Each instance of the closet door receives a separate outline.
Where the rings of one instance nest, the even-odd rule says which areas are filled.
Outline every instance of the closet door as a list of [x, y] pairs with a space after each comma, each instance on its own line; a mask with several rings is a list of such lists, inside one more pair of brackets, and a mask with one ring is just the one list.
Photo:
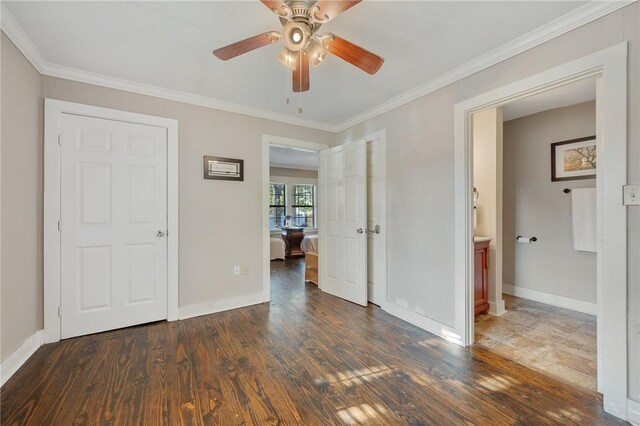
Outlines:
[[65, 338], [109, 330], [167, 318], [167, 129], [150, 126], [69, 114], [62, 114], [61, 120], [61, 336]]

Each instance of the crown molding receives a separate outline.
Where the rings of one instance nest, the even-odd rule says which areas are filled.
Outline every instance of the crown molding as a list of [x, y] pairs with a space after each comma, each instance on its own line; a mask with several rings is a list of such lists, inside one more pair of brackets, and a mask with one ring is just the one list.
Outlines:
[[592, 0], [591, 2], [493, 50], [385, 102], [379, 105], [336, 124], [301, 118], [193, 94], [159, 87], [68, 67], [48, 62], [12, 15], [4, 3], [1, 4], [0, 20], [2, 30], [41, 74], [54, 77], [116, 89], [210, 108], [335, 133], [340, 132], [419, 98], [492, 66], [561, 35], [633, 3], [639, 0], [610, 1], [606, 0]]
[[373, 108], [356, 115], [335, 125], [335, 131], [340, 132], [408, 103], [508, 59], [606, 15], [634, 3], [639, 0], [610, 1], [606, 0], [593, 0], [583, 6], [556, 19], [460, 66], [387, 101]]
[[54, 64], [48, 63], [41, 73], [47, 76], [60, 78], [140, 94], [220, 110], [278, 122], [331, 132], [335, 132], [335, 127], [327, 123], [276, 113], [261, 109], [188, 93], [118, 78]]
[[8, 9], [4, 2], [0, 2], [0, 24], [2, 30], [40, 74], [42, 73], [48, 63], [42, 54], [15, 19]]

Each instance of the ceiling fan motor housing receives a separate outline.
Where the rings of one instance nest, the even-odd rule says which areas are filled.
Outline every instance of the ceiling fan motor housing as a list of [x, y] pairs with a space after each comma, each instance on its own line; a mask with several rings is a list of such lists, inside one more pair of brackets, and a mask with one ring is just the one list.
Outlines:
[[301, 51], [309, 42], [310, 38], [312, 35], [312, 31], [310, 27], [306, 22], [300, 21], [290, 21], [284, 26], [283, 37], [285, 46], [291, 51]]

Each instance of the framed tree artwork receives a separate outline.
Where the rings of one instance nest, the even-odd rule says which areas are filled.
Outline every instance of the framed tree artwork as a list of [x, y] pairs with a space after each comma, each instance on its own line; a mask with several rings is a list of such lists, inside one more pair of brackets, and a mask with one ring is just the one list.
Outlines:
[[595, 136], [586, 137], [553, 143], [551, 145], [551, 181], [562, 181], [582, 179], [590, 179], [596, 177], [597, 154]]

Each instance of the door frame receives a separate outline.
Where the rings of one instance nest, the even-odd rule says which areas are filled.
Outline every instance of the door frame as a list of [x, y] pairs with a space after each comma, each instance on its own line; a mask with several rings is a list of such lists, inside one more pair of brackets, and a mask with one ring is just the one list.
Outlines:
[[[455, 322], [457, 333], [464, 337], [465, 345], [472, 345], [474, 324], [473, 309], [473, 230], [472, 197], [473, 163], [471, 115], [477, 111], [498, 106], [586, 78], [597, 77], [599, 82], [597, 90], [597, 120], [599, 157], [598, 162], [599, 213], [602, 212], [598, 234], [598, 358], [601, 388], [605, 411], [622, 419], [627, 417], [627, 210], [622, 201], [622, 186], [626, 185], [627, 171], [627, 41], [458, 103], [454, 106], [455, 206], [454, 264], [455, 268]], [[607, 292], [602, 291], [602, 283], [607, 282]]]
[[[329, 148], [329, 145], [289, 138], [266, 134], [262, 134], [262, 141], [262, 224], [263, 282], [262, 286], [263, 294], [263, 302], [269, 302], [271, 299], [270, 255], [269, 257], [270, 247], [269, 206], [268, 198], [269, 194], [270, 172], [270, 160], [269, 147], [270, 145], [318, 151]], [[318, 234], [321, 232], [319, 219], [316, 218]], [[319, 288], [321, 288], [321, 283], [319, 282]], [[316, 199], [319, 197], [316, 192]]]
[[61, 338], [61, 318], [58, 313], [61, 303], [61, 235], [59, 228], [61, 205], [61, 194], [60, 181], [61, 177], [59, 137], [62, 113], [165, 128], [167, 132], [167, 295], [167, 321], [178, 320], [179, 293], [178, 288], [178, 234], [179, 230], [178, 221], [178, 120], [159, 117], [46, 98], [45, 103], [44, 130], [44, 209], [43, 226], [44, 240], [43, 244], [44, 266], [44, 322], [43, 339], [44, 343], [58, 342]]

